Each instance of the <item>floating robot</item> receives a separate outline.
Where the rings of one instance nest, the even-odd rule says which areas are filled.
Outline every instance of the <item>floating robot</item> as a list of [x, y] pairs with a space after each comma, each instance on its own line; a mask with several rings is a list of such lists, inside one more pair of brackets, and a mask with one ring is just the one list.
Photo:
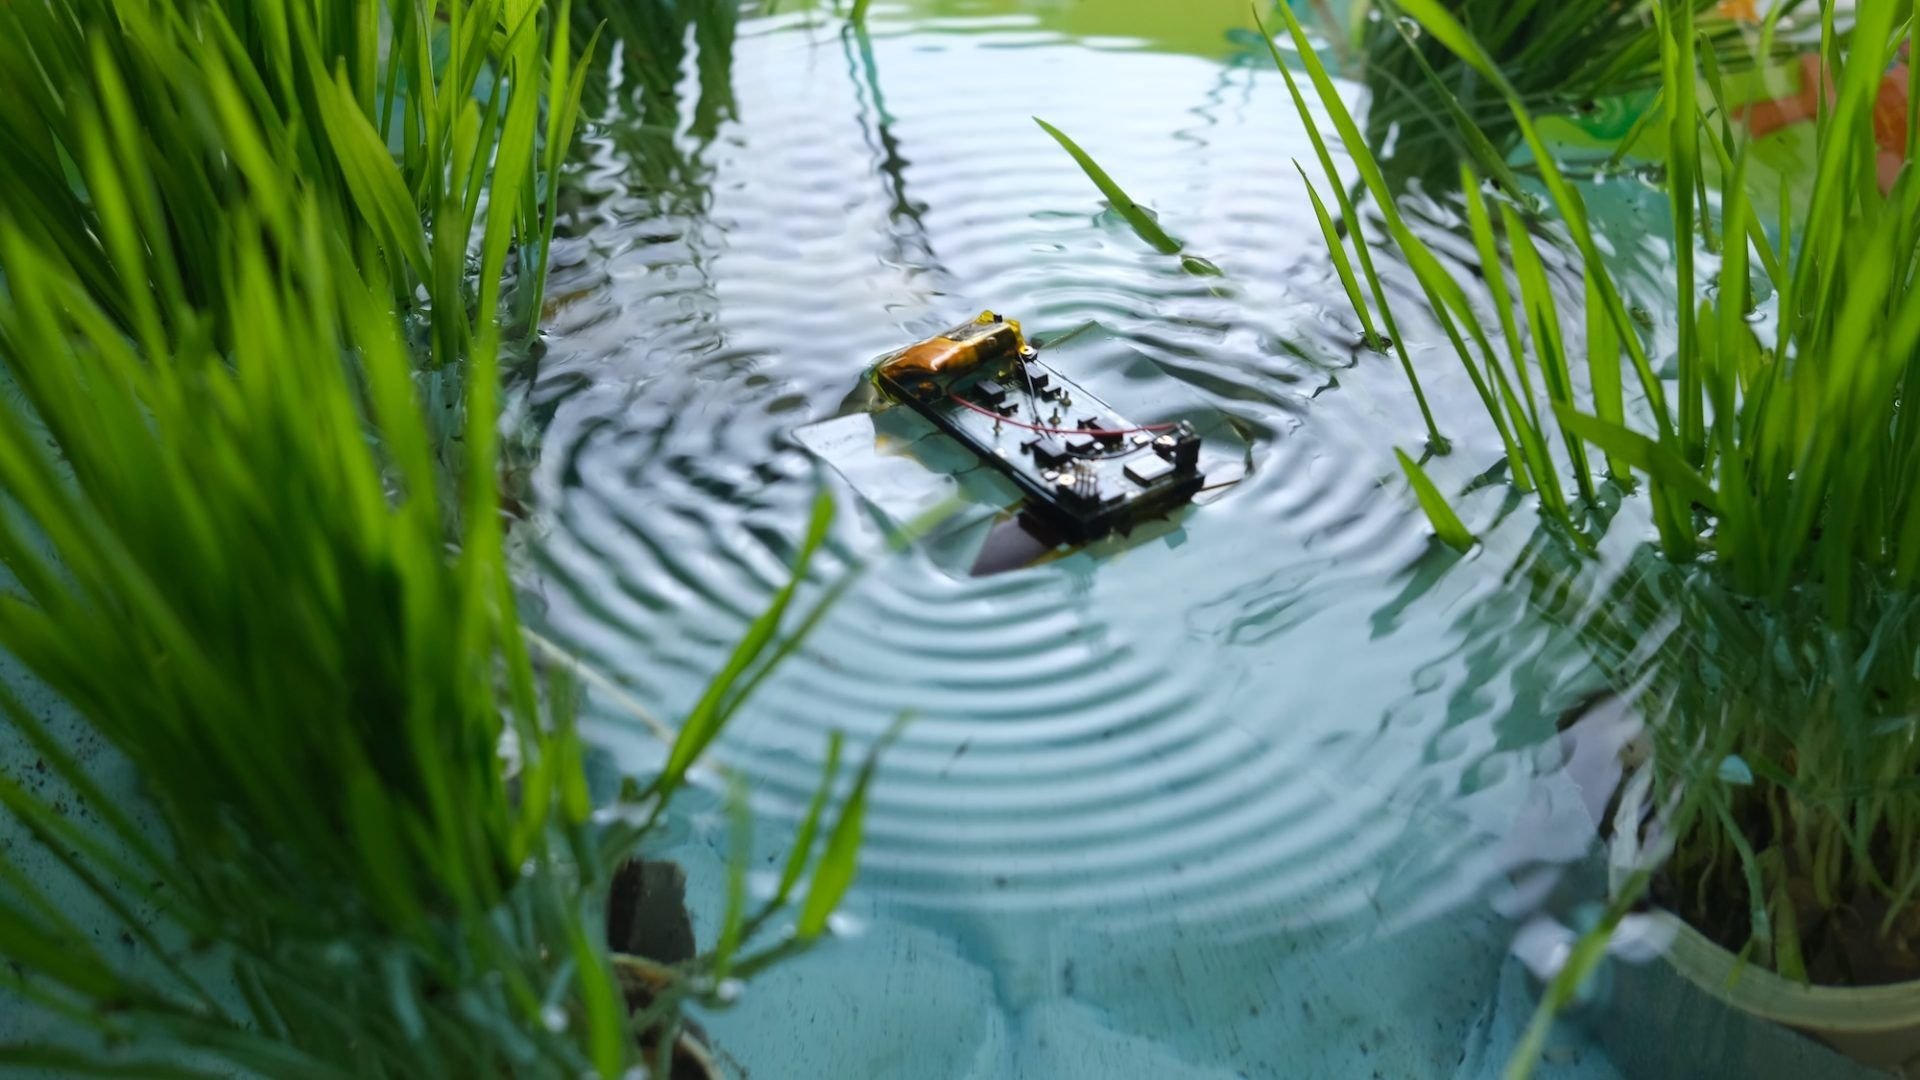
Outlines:
[[[908, 445], [934, 475], [976, 473], [982, 464], [1001, 482], [970, 484], [979, 500], [1013, 505], [992, 528], [971, 569], [977, 576], [1017, 568], [1070, 548], [1122, 537], [1175, 516], [1203, 493], [1236, 482], [1245, 471], [1240, 461], [1202, 459], [1207, 443], [1239, 441], [1221, 414], [1149, 424], [1133, 421], [1043, 360], [1015, 320], [991, 312], [880, 358], [869, 374], [869, 390], [852, 398], [858, 412], [801, 430], [801, 441], [841, 470], [866, 498], [891, 511], [903, 485], [891, 485], [892, 498], [874, 491], [875, 474], [890, 468], [871, 459], [894, 446]], [[906, 411], [921, 422], [905, 422], [895, 414]], [[1201, 422], [1215, 431], [1203, 440]], [[952, 443], [941, 444], [927, 424]], [[1151, 363], [1131, 353], [1136, 364]]]

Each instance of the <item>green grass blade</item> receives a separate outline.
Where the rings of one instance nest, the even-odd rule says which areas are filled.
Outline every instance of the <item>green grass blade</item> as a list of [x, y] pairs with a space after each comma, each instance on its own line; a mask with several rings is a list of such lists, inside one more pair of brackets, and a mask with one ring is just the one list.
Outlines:
[[[1510, 208], [1502, 209], [1522, 305], [1526, 311], [1536, 359], [1540, 366], [1549, 400], [1556, 405], [1570, 405], [1573, 401], [1573, 387], [1570, 369], [1561, 335], [1560, 317], [1543, 261], [1522, 220]], [[1585, 447], [1578, 437], [1563, 431], [1563, 439], [1581, 496], [1591, 502], [1596, 497]]]
[[[1361, 222], [1301, 90], [1256, 8], [1252, 13], [1277, 70], [1281, 73], [1354, 240], [1356, 257], [1369, 284], [1383, 324], [1427, 428], [1430, 448], [1437, 453], [1446, 453], [1451, 446], [1434, 417], [1367, 246]], [[1398, 219], [1384, 177], [1293, 12], [1286, 4], [1278, 7], [1314, 86], [1369, 189], [1378, 201], [1391, 229]]]
[[794, 564], [792, 578], [776, 594], [764, 612], [754, 620], [729, 659], [684, 721], [667, 761], [654, 785], [663, 794], [677, 788], [687, 771], [717, 735], [730, 710], [723, 707], [735, 685], [748, 676], [762, 652], [770, 646], [816, 551], [823, 543], [834, 513], [831, 499], [823, 492], [815, 503], [808, 529]]
[[344, 72], [330, 80], [316, 72], [314, 78], [319, 115], [338, 158], [353, 198], [391, 256], [401, 260], [421, 281], [429, 277], [431, 270], [413, 201], [399, 172], [378, 133], [359, 108], [352, 90], [346, 83]]
[[[1620, 351], [1614, 325], [1609, 318], [1594, 281], [1595, 271], [1590, 270], [1585, 274], [1587, 346], [1590, 384], [1596, 416], [1602, 421], [1618, 426], [1625, 425], [1623, 380], [1620, 363]], [[1626, 479], [1632, 466], [1625, 459], [1611, 452], [1605, 454], [1609, 471], [1617, 479]]]
[[1297, 160], [1295, 164], [1305, 184], [1328, 251], [1334, 262], [1336, 271], [1354, 312], [1361, 322], [1366, 343], [1369, 348], [1379, 348], [1383, 344], [1376, 329], [1366, 300], [1363, 294], [1342, 240], [1317, 190]]
[[627, 1014], [604, 955], [587, 936], [583, 925], [577, 921], [572, 928], [571, 952], [579, 975], [590, 1037], [591, 1060], [595, 1071], [605, 1080], [618, 1077], [631, 1056], [629, 1024]]
[[1690, 467], [1669, 442], [1661, 442], [1620, 425], [1578, 412], [1571, 405], [1555, 404], [1555, 412], [1563, 428], [1646, 474], [1657, 483], [1669, 486], [1690, 501], [1698, 504], [1711, 513], [1717, 512], [1719, 501], [1717, 493]]
[[1421, 466], [1403, 451], [1396, 450], [1396, 455], [1421, 507], [1435, 530], [1437, 538], [1457, 551], [1464, 553], [1472, 548], [1476, 541]]
[[1035, 117], [1035, 122], [1063, 148], [1101, 192], [1111, 206], [1129, 225], [1141, 239], [1163, 254], [1180, 254], [1183, 245], [1165, 232], [1151, 214], [1132, 199], [1093, 158], [1066, 134], [1045, 121]]
[[724, 978], [742, 941], [747, 921], [747, 872], [751, 863], [752, 817], [744, 779], [736, 773], [730, 780], [728, 790], [729, 846], [725, 902], [720, 929], [713, 952], [713, 963], [716, 977]]
[[1521, 197], [1525, 189], [1509, 165], [1503, 152], [1493, 144], [1477, 121], [1467, 114], [1458, 97], [1453, 94], [1429, 62], [1406, 24], [1396, 18], [1392, 22], [1395, 31], [1406, 45], [1405, 53], [1413, 59], [1452, 123], [1457, 134], [1465, 143], [1469, 152], [1510, 197]]
[[839, 906], [855, 880], [869, 792], [881, 754], [899, 735], [912, 716], [904, 713], [871, 748], [856, 778], [819, 860], [796, 923], [795, 937], [802, 942], [815, 939], [827, 929], [828, 919]]
[[1508, 97], [1519, 97], [1500, 68], [1481, 48], [1478, 42], [1436, 0], [1395, 0], [1396, 4], [1407, 14], [1419, 21], [1423, 29], [1471, 67]]
[[836, 731], [830, 735], [826, 762], [823, 768], [820, 781], [796, 832], [790, 852], [770, 907], [776, 908], [787, 901], [809, 864], [821, 820], [838, 775], [844, 739], [840, 732]]

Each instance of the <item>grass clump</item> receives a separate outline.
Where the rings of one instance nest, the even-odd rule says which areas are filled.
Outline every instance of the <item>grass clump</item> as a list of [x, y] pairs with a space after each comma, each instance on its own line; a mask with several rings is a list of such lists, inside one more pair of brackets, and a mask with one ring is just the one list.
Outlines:
[[[1484, 269], [1484, 284], [1459, 280], [1391, 208], [1394, 195], [1291, 15], [1289, 29], [1389, 228], [1506, 447], [1505, 466], [1516, 487], [1535, 492], [1548, 532], [1573, 553], [1592, 547], [1607, 523], [1608, 489], [1644, 485], [1658, 539], [1604, 595], [1553, 607], [1591, 613], [1581, 629], [1622, 691], [1639, 686], [1654, 743], [1652, 805], [1683, 808], [1663, 825], [1672, 853], [1658, 874], [1657, 896], [1731, 949], [1790, 978], [1855, 984], [1920, 977], [1920, 962], [1906, 946], [1920, 920], [1920, 747], [1912, 727], [1920, 712], [1920, 427], [1912, 407], [1920, 382], [1920, 190], [1910, 166], [1882, 190], [1875, 113], [1881, 77], [1911, 33], [1904, 4], [1861, 3], [1849, 33], [1837, 33], [1833, 4], [1823, 5], [1821, 55], [1836, 87], [1820, 118], [1811, 198], [1765, 221], [1748, 194], [1751, 140], [1735, 123], [1690, 0], [1666, 0], [1653, 9], [1663, 108], [1653, 124], [1666, 143], [1677, 344], [1668, 369], [1628, 310], [1577, 188], [1560, 170], [1535, 124], [1530, 93], [1440, 0], [1401, 0], [1401, 8], [1505, 102], [1585, 277], [1583, 310], [1565, 310], [1549, 285], [1528, 220], [1463, 169], [1464, 224]], [[1771, 55], [1774, 21], [1756, 30], [1753, 52]], [[1696, 245], [1722, 251], [1711, 277], [1697, 263]], [[1451, 510], [1433, 513], [1437, 528], [1458, 527]], [[1910, 136], [1920, 121], [1910, 101], [1903, 120]], [[1367, 244], [1352, 216], [1355, 246]]]
[[[600, 926], [605, 891], [725, 721], [820, 613], [787, 627], [793, 589], [781, 592], [679, 732], [664, 771], [612, 813], [596, 813], [587, 785], [570, 662], [535, 666], [517, 615], [495, 478], [499, 360], [514, 309], [536, 311], [555, 177], [572, 125], [565, 9], [529, 4], [388, 4], [393, 36], [381, 54], [377, 5], [35, 2], [0, 8], [17, 35], [0, 44], [0, 77], [23, 92], [0, 107], [9, 175], [30, 188], [0, 213], [0, 649], [72, 710], [84, 730], [139, 776], [139, 798], [117, 800], [71, 742], [0, 683], [0, 715], [52, 779], [0, 774], [0, 803], [61, 869], [57, 879], [29, 877], [11, 857], [0, 862], [0, 992], [59, 1017], [70, 1038], [0, 1046], [0, 1064], [74, 1075], [342, 1077], [621, 1076], [642, 1063], [663, 1073], [686, 1002], [721, 1002], [721, 987], [816, 941], [853, 880], [871, 757], [836, 808], [831, 767], [771, 899], [749, 911], [742, 847], [715, 944], [673, 964], [613, 953]], [[463, 361], [464, 399], [455, 437], [443, 446], [421, 358]], [[821, 502], [794, 573], [801, 577], [831, 518]]]
[[[20, 584], [3, 601], [0, 642], [136, 769], [162, 828], [142, 827], [9, 692], [0, 709], [103, 824], [83, 828], [11, 778], [0, 780], [2, 802], [160, 965], [154, 978], [123, 971], [38, 883], [7, 873], [0, 947], [14, 962], [8, 989], [103, 1036], [99, 1057], [36, 1046], [0, 1047], [0, 1061], [125, 1070], [156, 1059], [187, 1076], [242, 1070], [278, 1076], [618, 1075], [639, 1057], [635, 1032], [671, 1019], [630, 1019], [622, 986], [639, 978], [660, 1008], [714, 993], [716, 969], [746, 974], [817, 937], [851, 877], [868, 766], [816, 863], [811, 842], [794, 849], [786, 885], [751, 926], [761, 930], [815, 866], [797, 929], [769, 953], [735, 956], [750, 943], [744, 910], [729, 916], [717, 949], [674, 971], [610, 954], [593, 927], [599, 893], [647, 830], [594, 821], [565, 670], [539, 681], [518, 630], [497, 517], [478, 493], [450, 558], [433, 488], [438, 483], [400, 329], [309, 208], [296, 235], [235, 244], [235, 350], [139, 355], [68, 269], [12, 232], [0, 234], [0, 262], [13, 291], [0, 316], [6, 371], [25, 401], [0, 413], [0, 480], [11, 494], [0, 556]], [[654, 815], [715, 729], [689, 723], [651, 800]], [[487, 477], [489, 414], [474, 412], [468, 476]], [[751, 667], [731, 666], [712, 695], [732, 698]], [[476, 352], [476, 387], [490, 357]], [[156, 931], [134, 912], [158, 911]]]
[[[7, 599], [0, 642], [134, 766], [167, 827], [158, 837], [134, 824], [15, 702], [8, 715], [111, 829], [87, 838], [9, 781], [6, 805], [55, 851], [78, 848], [65, 864], [107, 903], [120, 893], [153, 905], [194, 947], [150, 943], [176, 977], [147, 984], [121, 975], [24, 880], [7, 921], [14, 957], [24, 938], [60, 942], [62, 953], [31, 965], [12, 988], [113, 1038], [149, 1048], [160, 1031], [254, 1071], [290, 1076], [361, 1064], [375, 1075], [500, 1067], [501, 1041], [470, 1041], [451, 1059], [422, 1060], [431, 999], [470, 985], [489, 967], [509, 977], [486, 1007], [504, 1025], [554, 977], [512, 933], [463, 918], [501, 906], [530, 862], [552, 890], [566, 832], [588, 824], [577, 742], [539, 706], [532, 669], [516, 637], [495, 520], [477, 515], [449, 561], [407, 352], [382, 305], [343, 273], [312, 210], [288, 248], [235, 244], [232, 354], [183, 346], [164, 356], [137, 353], [70, 271], [11, 231], [4, 237], [6, 373], [26, 399], [0, 419], [0, 467], [14, 502], [0, 550], [20, 589]], [[315, 991], [353, 989], [333, 955], [390, 971], [389, 1009]], [[200, 952], [245, 1003], [239, 1013], [185, 967]], [[497, 747], [509, 728], [521, 755], [515, 801]], [[535, 1039], [534, 1056], [563, 1052], [566, 1043]], [[278, 253], [319, 271], [276, 269]], [[525, 913], [567, 926], [560, 910]]]

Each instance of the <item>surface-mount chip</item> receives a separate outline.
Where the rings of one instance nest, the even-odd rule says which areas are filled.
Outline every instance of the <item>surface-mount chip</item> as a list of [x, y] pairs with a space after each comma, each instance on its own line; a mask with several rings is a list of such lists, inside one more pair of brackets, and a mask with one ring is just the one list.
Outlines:
[[1143, 487], [1148, 487], [1174, 473], [1176, 469], [1172, 462], [1158, 456], [1142, 456], [1137, 460], [1129, 462], [1124, 469], [1125, 477]]

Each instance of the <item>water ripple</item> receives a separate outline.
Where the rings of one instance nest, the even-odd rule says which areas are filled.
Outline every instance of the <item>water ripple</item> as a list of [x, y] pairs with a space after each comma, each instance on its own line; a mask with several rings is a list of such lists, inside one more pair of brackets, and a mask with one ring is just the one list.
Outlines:
[[[732, 73], [736, 116], [705, 144], [682, 133], [672, 144], [695, 190], [657, 188], [629, 159], [631, 107], [600, 116], [554, 280], [554, 342], [528, 392], [546, 420], [536, 541], [542, 619], [550, 630], [651, 701], [684, 705], [782, 581], [818, 475], [835, 487], [844, 508], [812, 594], [858, 559], [875, 563], [733, 728], [720, 753], [750, 776], [763, 811], [797, 815], [815, 784], [828, 731], [872, 740], [903, 710], [915, 713], [874, 794], [862, 880], [900, 902], [932, 908], [1097, 910], [1120, 920], [1179, 901], [1186, 916], [1305, 925], [1388, 919], [1465, 872], [1500, 814], [1463, 810], [1464, 789], [1511, 787], [1474, 771], [1497, 740], [1468, 719], [1500, 714], [1531, 663], [1553, 664], [1548, 638], [1521, 613], [1472, 617], [1484, 592], [1416, 569], [1436, 556], [1397, 479], [1389, 449], [1422, 441], [1395, 364], [1364, 350], [1290, 162], [1312, 155], [1277, 78], [1248, 67], [1069, 42], [1020, 16], [881, 26], [870, 51], [796, 14], [743, 23]], [[1158, 368], [1152, 385], [1100, 384], [1155, 400], [1170, 387], [1230, 416], [1253, 441], [1253, 476], [1160, 537], [987, 580], [957, 579], [926, 549], [890, 556], [849, 491], [794, 443], [797, 426], [834, 413], [872, 355], [986, 306], [1018, 314], [1044, 337], [1096, 323]], [[1070, 132], [1226, 278], [1196, 278], [1134, 238], [1027, 116], [1036, 110]], [[1466, 380], [1440, 374], [1429, 391], [1443, 416], [1473, 416]], [[1483, 671], [1469, 642], [1501, 635], [1511, 668]], [[614, 743], [638, 752], [643, 733], [615, 725]], [[701, 93], [691, 62], [682, 95]]]

